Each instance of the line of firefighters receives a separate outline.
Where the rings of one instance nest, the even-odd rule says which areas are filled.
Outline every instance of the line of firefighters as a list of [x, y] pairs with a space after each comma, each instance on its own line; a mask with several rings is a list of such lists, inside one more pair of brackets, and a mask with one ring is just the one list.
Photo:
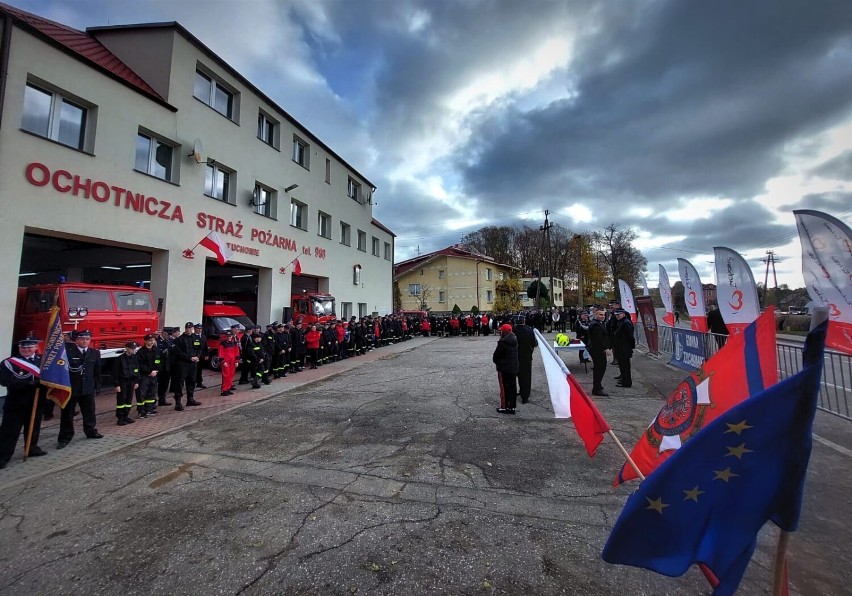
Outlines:
[[[218, 352], [222, 376], [221, 396], [234, 394], [236, 370], [241, 372], [236, 384], [250, 384], [255, 389], [276, 379], [304, 370], [308, 365], [311, 369], [340, 360], [365, 354], [370, 350], [411, 338], [411, 330], [407, 317], [389, 316], [357, 320], [316, 323], [305, 329], [301, 322], [288, 324], [276, 322], [268, 325], [264, 333], [259, 325], [248, 329], [236, 324], [221, 334]], [[167, 395], [172, 392], [176, 411], [183, 410], [182, 400], [185, 394], [187, 407], [202, 404], [193, 398], [195, 390], [204, 387], [201, 377], [203, 362], [208, 359], [207, 338], [201, 334], [201, 325], [187, 322], [182, 334], [179, 327], [164, 327], [161, 333], [146, 335], [142, 346], [129, 341], [124, 353], [117, 358], [113, 368], [117, 402], [116, 413], [119, 426], [132, 423], [130, 416], [135, 395], [138, 419], [155, 415], [158, 406], [169, 406]]]

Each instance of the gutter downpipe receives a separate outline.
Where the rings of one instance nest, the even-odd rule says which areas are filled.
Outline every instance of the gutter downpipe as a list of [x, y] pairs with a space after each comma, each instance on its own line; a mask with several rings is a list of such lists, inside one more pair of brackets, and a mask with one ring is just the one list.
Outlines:
[[0, 40], [0, 128], [2, 128], [2, 117], [4, 108], [6, 84], [8, 76], [8, 68], [10, 57], [11, 39], [13, 23], [12, 19], [8, 14], [3, 17], [3, 23], [2, 40]]
[[479, 274], [478, 267], [480, 263], [485, 261], [476, 260], [476, 277], [477, 309], [480, 310], [480, 302], [479, 281]]

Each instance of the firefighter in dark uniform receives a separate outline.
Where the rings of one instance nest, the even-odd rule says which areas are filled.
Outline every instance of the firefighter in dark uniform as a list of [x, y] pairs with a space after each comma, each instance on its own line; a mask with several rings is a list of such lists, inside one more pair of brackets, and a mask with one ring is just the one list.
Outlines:
[[249, 329], [245, 329], [243, 333], [240, 334], [239, 340], [241, 357], [240, 370], [240, 377], [237, 385], [248, 384], [249, 382], [249, 376], [251, 367], [248, 361], [246, 361], [244, 355], [250, 347], [252, 343], [252, 333], [256, 330], [260, 330], [259, 326], [253, 326]]
[[289, 366], [291, 347], [291, 339], [289, 331], [287, 327], [284, 323], [279, 323], [276, 327], [274, 336], [275, 338], [275, 356], [273, 364], [273, 378], [282, 378], [286, 377]]
[[303, 325], [301, 321], [297, 321], [296, 326], [291, 330], [292, 356], [291, 361], [292, 367], [292, 372], [301, 372], [305, 365], [306, 346], [304, 336]]
[[[39, 378], [33, 369], [40, 369], [41, 359], [36, 352], [39, 340], [32, 336], [18, 341], [19, 356], [7, 358], [0, 363], [0, 384], [7, 388], [7, 395], [4, 402], [2, 423], [0, 423], [0, 469], [6, 468], [13, 455], [22, 430], [28, 427], [32, 414], [33, 405], [36, 400], [39, 386]], [[42, 414], [42, 408], [40, 403], [37, 409], [32, 431], [32, 437], [28, 456], [41, 456], [47, 453], [38, 446]]]
[[66, 343], [66, 349], [72, 390], [71, 397], [66, 407], [62, 409], [58, 439], [57, 448], [61, 449], [67, 446], [74, 436], [74, 417], [75, 407], [79, 405], [83, 421], [83, 428], [86, 438], [97, 439], [103, 438], [96, 428], [95, 395], [100, 392], [101, 382], [101, 357], [98, 349], [90, 348], [91, 336], [89, 329], [77, 332], [72, 332], [72, 342]]
[[252, 389], [259, 389], [261, 380], [263, 379], [264, 361], [266, 357], [263, 341], [263, 336], [259, 331], [255, 331], [251, 336], [251, 343], [248, 344], [242, 355], [243, 362], [248, 364]]
[[173, 405], [166, 398], [172, 374], [171, 363], [171, 356], [174, 341], [170, 335], [177, 329], [172, 327], [164, 327], [161, 333], [156, 339], [156, 345], [160, 355], [160, 368], [157, 377], [157, 388], [158, 406], [166, 406]]
[[615, 327], [612, 346], [615, 357], [619, 365], [620, 374], [616, 377], [618, 387], [629, 388], [632, 386], [632, 381], [631, 360], [635, 346], [635, 333], [634, 326], [629, 316], [624, 309], [615, 309], [614, 316], [618, 323]]
[[144, 335], [144, 344], [137, 350], [136, 354], [139, 366], [139, 387], [136, 394], [138, 416], [142, 419], [156, 414], [158, 382], [162, 362], [160, 350], [156, 345], [156, 336], [152, 334]]
[[266, 326], [266, 330], [263, 334], [263, 345], [266, 356], [264, 363], [262, 382], [267, 385], [271, 383], [273, 360], [276, 350], [276, 345], [275, 330], [278, 324], [278, 320]]
[[[123, 426], [135, 422], [129, 415], [132, 408], [134, 393], [139, 387], [139, 362], [135, 352], [138, 345], [132, 341], [125, 344], [125, 352], [114, 360], [113, 377], [115, 381], [116, 401], [116, 411], [117, 425]], [[144, 408], [137, 399], [137, 406], [140, 418], [147, 417]]]
[[194, 393], [196, 385], [197, 368], [203, 356], [202, 352], [201, 339], [194, 334], [194, 323], [186, 322], [184, 333], [175, 340], [174, 346], [177, 368], [177, 382], [175, 397], [175, 409], [180, 412], [185, 408], [181, 405], [182, 391], [185, 385], [187, 399], [186, 406], [197, 406], [202, 404], [194, 399]]
[[204, 366], [204, 362], [209, 361], [209, 353], [207, 339], [203, 332], [203, 325], [197, 322], [194, 326], [194, 334], [197, 336], [201, 343], [201, 359], [196, 368], [196, 388], [203, 389], [208, 388], [203, 384], [202, 373]]
[[178, 396], [183, 394], [182, 381], [179, 377], [180, 371], [178, 353], [175, 347], [175, 343], [181, 335], [181, 331], [179, 327], [172, 327], [170, 335], [171, 340], [169, 356], [170, 376], [170, 389], [176, 400]]

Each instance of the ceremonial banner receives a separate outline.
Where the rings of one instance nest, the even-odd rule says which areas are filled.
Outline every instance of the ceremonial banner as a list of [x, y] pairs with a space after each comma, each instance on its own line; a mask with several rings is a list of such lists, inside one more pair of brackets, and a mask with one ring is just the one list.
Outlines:
[[48, 328], [48, 334], [45, 340], [45, 350], [41, 360], [41, 373], [40, 384], [47, 388], [46, 397], [56, 403], [60, 408], [64, 408], [70, 399], [71, 393], [70, 377], [64, 339], [58, 307], [53, 307]]
[[636, 299], [636, 303], [638, 314], [643, 326], [649, 350], [652, 354], [659, 355], [659, 336], [657, 324], [656, 314], [652, 298], [647, 296], [641, 296]]
[[631, 321], [635, 324], [637, 321], [637, 316], [635, 303], [632, 290], [628, 284], [622, 279], [618, 279], [619, 293], [621, 297], [621, 307], [630, 314]]
[[827, 214], [810, 210], [795, 210], [795, 214], [802, 248], [802, 261], [803, 275], [810, 298], [818, 305], [827, 307], [829, 312], [829, 322], [826, 343], [828, 347], [852, 354], [852, 230], [843, 222]]
[[714, 247], [716, 277], [717, 281], [717, 303], [723, 319], [731, 335], [741, 333], [744, 328], [758, 317], [760, 313], [760, 305], [756, 286], [751, 269], [741, 255], [729, 248], [723, 247]]
[[[632, 450], [631, 457], [643, 474], [648, 475], [707, 424], [741, 401], [777, 383], [776, 341], [774, 308], [769, 308], [740, 334], [730, 337], [727, 343], [700, 368], [685, 378], [669, 396], [666, 403]], [[624, 464], [613, 485], [638, 477], [630, 465]], [[684, 332], [699, 336], [696, 332], [675, 328], [673, 332]]]
[[597, 448], [610, 427], [591, 400], [538, 329], [534, 329], [544, 366], [555, 418], [572, 418], [578, 434], [583, 442], [590, 457], [594, 456]]
[[684, 299], [688, 313], [691, 319], [691, 330], [707, 333], [709, 329], [706, 318], [706, 309], [704, 301], [703, 288], [699, 275], [693, 265], [686, 259], [678, 258], [678, 264], [679, 274], [684, 287]]
[[742, 402], [708, 425], [645, 480], [629, 498], [602, 552], [604, 561], [644, 568], [669, 576], [681, 576], [695, 563], [706, 565], [718, 580], [714, 595], [731, 595], [735, 593], [755, 549], [758, 532], [769, 519], [783, 531], [796, 531], [801, 510], [806, 473], [812, 446], [812, 429], [820, 385], [826, 327], [824, 322], [808, 335], [803, 360], [803, 369], [797, 374]]
[[674, 326], [675, 322], [671, 287], [668, 275], [665, 269], [662, 265], [659, 265], [659, 289], [661, 298], [666, 312], [663, 318], [663, 322], [670, 326]]

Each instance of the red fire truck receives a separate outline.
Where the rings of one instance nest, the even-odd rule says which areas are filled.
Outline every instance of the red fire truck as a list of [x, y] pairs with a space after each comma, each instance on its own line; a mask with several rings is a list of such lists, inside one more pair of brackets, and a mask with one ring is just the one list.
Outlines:
[[159, 326], [159, 319], [150, 290], [133, 286], [107, 285], [76, 283], [58, 283], [19, 288], [14, 329], [14, 342], [32, 334], [43, 340], [46, 336], [52, 307], [58, 306], [63, 331], [69, 333], [75, 329], [92, 331], [92, 346], [100, 350], [102, 358], [110, 358], [120, 355], [128, 341], [143, 342], [144, 336], [157, 330]]
[[336, 320], [335, 303], [335, 299], [332, 295], [309, 292], [305, 292], [300, 294], [293, 294], [291, 298], [292, 320], [297, 323], [301, 321], [304, 325], [308, 325], [318, 322], [323, 323]]
[[254, 324], [242, 308], [231, 301], [205, 301], [202, 320], [203, 332], [207, 339], [209, 362], [210, 367], [214, 370], [219, 370], [221, 361], [218, 352], [221, 334], [235, 324], [241, 324], [248, 331]]

